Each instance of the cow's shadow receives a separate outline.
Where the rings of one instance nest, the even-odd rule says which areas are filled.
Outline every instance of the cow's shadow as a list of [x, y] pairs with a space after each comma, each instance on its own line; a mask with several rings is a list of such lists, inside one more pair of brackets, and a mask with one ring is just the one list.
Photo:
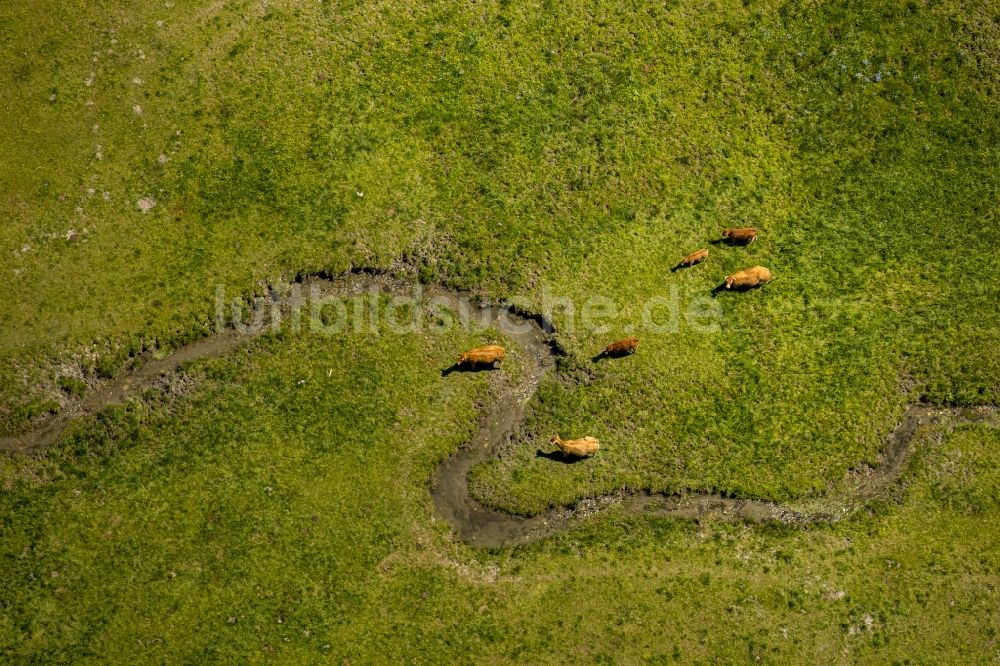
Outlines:
[[603, 351], [592, 357], [591, 360], [594, 364], [609, 359], [616, 359], [625, 358], [634, 354], [634, 352], [626, 352], [628, 351], [610, 353]]
[[707, 241], [709, 244], [717, 246], [724, 245], [731, 247], [747, 247], [754, 241], [745, 241], [738, 239], [723, 237]]
[[711, 293], [712, 297], [716, 297], [719, 292], [746, 292], [762, 288], [767, 284], [763, 283], [751, 286], [734, 286], [728, 289], [727, 289], [724, 281], [721, 284], [712, 289]]
[[492, 371], [497, 369], [496, 366], [489, 364], [479, 364], [473, 365], [456, 363], [441, 371], [441, 376], [446, 377], [455, 372], [462, 373], [475, 373]]
[[548, 452], [538, 449], [536, 452], [536, 458], [545, 458], [552, 461], [568, 465], [570, 465], [578, 463], [585, 459], [583, 457], [568, 455], [559, 450]]

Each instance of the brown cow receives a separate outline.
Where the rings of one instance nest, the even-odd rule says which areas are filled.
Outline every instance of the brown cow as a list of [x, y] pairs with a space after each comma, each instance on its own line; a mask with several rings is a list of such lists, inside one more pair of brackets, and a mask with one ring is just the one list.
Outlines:
[[475, 348], [461, 354], [458, 361], [458, 365], [468, 365], [472, 366], [483, 365], [491, 365], [495, 367], [505, 356], [505, 350], [502, 346], [496, 345], [487, 345]]
[[754, 266], [725, 277], [725, 289], [729, 290], [734, 289], [740, 290], [753, 288], [759, 285], [768, 283], [773, 279], [773, 275], [767, 268], [760, 266]]
[[602, 352], [604, 356], [624, 356], [636, 352], [639, 342], [637, 338], [633, 337], [629, 337], [612, 343], [606, 346]]
[[730, 244], [741, 245], [747, 245], [753, 242], [757, 239], [757, 230], [754, 228], [727, 228], [722, 231], [723, 238], [728, 240]]
[[562, 440], [557, 433], [549, 442], [557, 446], [564, 455], [576, 457], [588, 457], [593, 455], [599, 450], [600, 446], [599, 440], [590, 436], [572, 440]]
[[709, 253], [707, 248], [702, 248], [687, 255], [679, 262], [678, 266], [689, 267], [701, 262], [708, 258]]

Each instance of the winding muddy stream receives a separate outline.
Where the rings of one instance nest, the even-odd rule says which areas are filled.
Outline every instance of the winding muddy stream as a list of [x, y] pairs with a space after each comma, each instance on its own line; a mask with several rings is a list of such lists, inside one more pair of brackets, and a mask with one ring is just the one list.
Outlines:
[[[474, 303], [467, 294], [423, 285], [423, 299], [455, 312], [460, 322], [499, 329], [521, 349], [526, 362], [517, 382], [505, 384], [481, 413], [479, 426], [471, 441], [440, 463], [431, 480], [431, 493], [437, 514], [449, 523], [458, 536], [476, 547], [498, 547], [529, 543], [565, 529], [575, 522], [613, 506], [626, 513], [680, 518], [774, 522], [799, 525], [837, 521], [851, 515], [874, 498], [884, 496], [904, 470], [911, 443], [919, 428], [948, 418], [963, 422], [984, 420], [997, 411], [995, 407], [949, 408], [923, 404], [911, 405], [885, 443], [879, 462], [841, 490], [790, 505], [702, 493], [671, 495], [626, 491], [580, 501], [573, 506], [557, 507], [531, 517], [516, 516], [486, 507], [468, 495], [468, 474], [473, 467], [490, 459], [517, 429], [541, 379], [555, 369], [557, 349], [540, 318], [518, 312], [506, 306]], [[38, 429], [0, 440], [0, 450], [10, 453], [38, 453], [58, 441], [68, 423], [162, 385], [184, 361], [226, 356], [252, 337], [269, 329], [266, 325], [251, 333], [227, 330], [182, 347], [163, 359], [154, 359], [93, 389], [84, 398], [69, 405]], [[333, 279], [309, 278], [302, 284], [321, 296], [350, 296], [368, 293], [404, 297], [413, 295], [413, 284], [368, 272], [353, 272]], [[287, 299], [273, 301], [274, 312], [288, 312], [291, 305]]]

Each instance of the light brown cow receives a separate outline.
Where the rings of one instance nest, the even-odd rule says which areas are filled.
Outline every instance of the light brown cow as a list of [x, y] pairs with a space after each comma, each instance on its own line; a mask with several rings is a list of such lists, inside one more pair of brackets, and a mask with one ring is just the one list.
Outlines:
[[690, 267], [707, 259], [709, 254], [709, 253], [707, 248], [702, 248], [685, 256], [679, 263], [680, 266]]
[[609, 356], [622, 356], [635, 353], [639, 343], [638, 339], [634, 337], [630, 337], [612, 343], [603, 349], [602, 355]]
[[600, 446], [599, 440], [590, 436], [572, 440], [562, 440], [557, 433], [549, 442], [557, 446], [564, 455], [579, 457], [588, 457], [593, 455], [599, 450]]
[[753, 242], [757, 239], [757, 230], [754, 228], [727, 228], [722, 231], [723, 238], [728, 240], [731, 244], [747, 245]]
[[754, 266], [725, 277], [725, 289], [729, 290], [734, 289], [749, 289], [769, 282], [773, 279], [773, 275], [767, 268], [760, 266]]
[[496, 345], [487, 345], [475, 348], [461, 354], [458, 361], [458, 365], [468, 365], [472, 366], [483, 365], [492, 365], [495, 367], [505, 356], [505, 350], [502, 346]]

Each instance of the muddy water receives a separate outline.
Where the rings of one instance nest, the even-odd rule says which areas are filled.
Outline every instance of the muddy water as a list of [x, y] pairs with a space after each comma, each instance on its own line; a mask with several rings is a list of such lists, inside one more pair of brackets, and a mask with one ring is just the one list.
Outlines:
[[[473, 467], [491, 458], [522, 421], [540, 380], [555, 368], [556, 349], [540, 318], [515, 312], [507, 307], [475, 303], [464, 294], [424, 285], [422, 297], [429, 302], [453, 311], [464, 324], [473, 319], [477, 325], [497, 328], [521, 348], [527, 362], [517, 382], [504, 385], [481, 414], [479, 426], [471, 442], [441, 462], [431, 479], [431, 493], [435, 509], [460, 538], [477, 547], [498, 547], [523, 544], [546, 537], [613, 506], [618, 512], [699, 520], [703, 519], [804, 524], [842, 520], [876, 497], [884, 496], [904, 470], [912, 439], [921, 426], [937, 423], [944, 417], [962, 421], [982, 421], [996, 412], [996, 408], [955, 409], [919, 404], [909, 407], [899, 425], [887, 438], [878, 466], [869, 469], [858, 482], [796, 506], [707, 494], [665, 495], [624, 491], [552, 509], [532, 517], [515, 516], [483, 506], [468, 494], [468, 474]], [[187, 345], [161, 360], [150, 360], [138, 368], [106, 383], [63, 411], [37, 430], [0, 440], [0, 451], [35, 453], [57, 442], [69, 422], [163, 385], [184, 361], [225, 356], [256, 335], [268, 330], [266, 321], [261, 330], [250, 334], [226, 331]], [[371, 294], [406, 297], [414, 295], [412, 285], [381, 275], [358, 271], [332, 280], [311, 278], [304, 285], [319, 296], [345, 296]], [[276, 300], [273, 311], [286, 315], [292, 304]]]

